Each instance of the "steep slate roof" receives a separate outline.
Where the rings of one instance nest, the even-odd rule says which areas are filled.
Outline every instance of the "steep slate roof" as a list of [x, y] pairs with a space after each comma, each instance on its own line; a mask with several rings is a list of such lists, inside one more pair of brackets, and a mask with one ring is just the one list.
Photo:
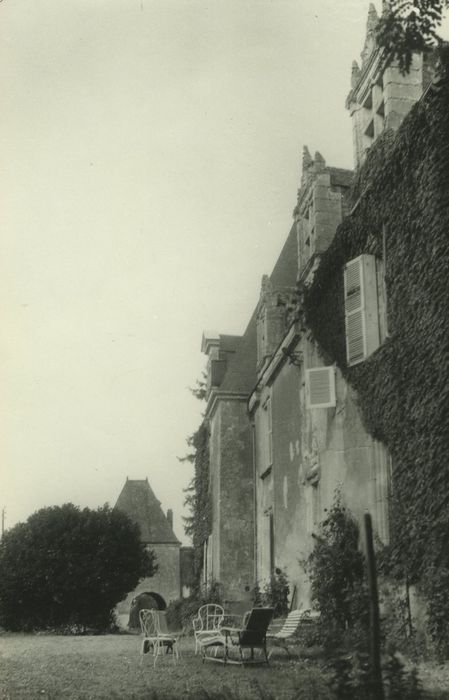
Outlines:
[[225, 391], [243, 393], [249, 393], [252, 389], [256, 381], [257, 344], [256, 327], [256, 310], [255, 310], [245, 332], [239, 342], [237, 351], [233, 355], [228, 355], [226, 371], [222, 384], [220, 386], [220, 392]]
[[293, 224], [288, 236], [273, 270], [270, 276], [270, 280], [274, 285], [295, 287], [298, 268], [298, 253], [296, 231], [296, 225]]
[[164, 543], [168, 543], [179, 544], [179, 540], [175, 536], [174, 532], [162, 510], [160, 504], [150, 486], [148, 480], [131, 480], [127, 479], [116, 503], [115, 507], [126, 513], [132, 521], [139, 525], [141, 532], [141, 538], [142, 542], [153, 544]]
[[[256, 367], [257, 363], [257, 336], [256, 323], [257, 307], [253, 313], [245, 332], [237, 346], [237, 350], [233, 355], [228, 357], [226, 373], [220, 387], [220, 391], [236, 392], [250, 394], [257, 381]], [[296, 285], [296, 278], [298, 269], [296, 227], [293, 225], [270, 277], [272, 284], [287, 287]], [[220, 336], [221, 341], [226, 336]]]

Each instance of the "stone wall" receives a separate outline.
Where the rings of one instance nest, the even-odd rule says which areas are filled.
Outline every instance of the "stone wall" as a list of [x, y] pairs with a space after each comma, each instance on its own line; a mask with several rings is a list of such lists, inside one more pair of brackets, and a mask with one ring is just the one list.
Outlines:
[[181, 594], [180, 575], [180, 544], [153, 544], [148, 547], [155, 552], [158, 569], [154, 576], [150, 578], [146, 578], [139, 582], [135, 589], [128, 594], [124, 600], [119, 603], [118, 608], [121, 615], [129, 612], [133, 598], [142, 593], [155, 593], [162, 598], [166, 605], [171, 601], [179, 598]]
[[254, 504], [252, 442], [252, 429], [246, 410], [246, 401], [221, 400], [211, 422], [211, 454], [212, 532], [209, 542], [209, 576], [222, 584], [225, 598], [231, 601], [249, 600], [254, 578], [254, 527], [253, 510]]

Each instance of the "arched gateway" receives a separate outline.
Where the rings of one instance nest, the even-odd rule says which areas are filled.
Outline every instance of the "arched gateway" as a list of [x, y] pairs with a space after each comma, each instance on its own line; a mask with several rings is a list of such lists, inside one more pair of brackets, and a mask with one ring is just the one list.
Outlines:
[[[143, 480], [131, 480], [127, 479], [117, 501], [115, 507], [126, 513], [140, 527], [141, 539], [147, 548], [155, 553], [158, 567], [157, 571], [153, 577], [143, 579], [134, 590], [129, 592], [126, 598], [118, 604], [116, 609], [119, 616], [123, 619], [125, 615], [129, 615], [131, 609], [141, 604], [146, 599], [149, 607], [154, 607], [160, 610], [164, 610], [169, 602], [181, 597], [183, 589], [183, 572], [181, 571], [180, 554], [181, 545], [173, 531], [173, 515], [170, 509], [165, 515], [147, 479]], [[141, 607], [147, 607], [144, 603]]]

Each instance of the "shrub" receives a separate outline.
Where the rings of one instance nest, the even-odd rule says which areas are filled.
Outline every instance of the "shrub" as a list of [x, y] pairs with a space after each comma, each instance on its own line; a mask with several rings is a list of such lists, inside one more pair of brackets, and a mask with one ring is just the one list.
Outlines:
[[276, 568], [269, 580], [265, 582], [262, 587], [258, 582], [253, 589], [253, 602], [255, 607], [265, 606], [274, 608], [274, 617], [279, 617], [286, 616], [289, 611], [288, 597], [290, 589], [286, 573], [279, 568]]
[[33, 514], [25, 523], [21, 523], [5, 533], [0, 544], [0, 624], [9, 630], [58, 629], [72, 629], [78, 631], [85, 629], [105, 630], [112, 621], [112, 609], [138, 582], [141, 577], [153, 575], [155, 569], [153, 553], [146, 552], [140, 541], [139, 528], [122, 512], [105, 506], [96, 510], [86, 508], [82, 510], [72, 504], [66, 504], [61, 507], [44, 508]]
[[[341, 654], [332, 660], [333, 673], [330, 683], [331, 688], [338, 700], [379, 700], [379, 690], [373, 686], [369, 663], [365, 655], [356, 654], [346, 655]], [[391, 653], [385, 660], [382, 670], [383, 696], [389, 700], [423, 700], [429, 696], [422, 689], [417, 673], [416, 668], [406, 669], [404, 663], [398, 654]], [[431, 697], [440, 697], [440, 694]]]
[[171, 602], [167, 608], [166, 614], [168, 626], [173, 629], [183, 629], [188, 633], [192, 632], [191, 622], [200, 607], [207, 604], [212, 603], [223, 604], [223, 593], [221, 584], [218, 582], [212, 582], [206, 586], [199, 586], [188, 598], [181, 598]]
[[429, 567], [424, 576], [422, 582], [422, 589], [427, 600], [426, 611], [427, 625], [433, 644], [436, 657], [441, 660], [449, 658], [449, 598], [448, 594], [449, 586], [449, 567], [439, 567], [435, 565]]
[[306, 564], [311, 582], [311, 594], [314, 605], [320, 610], [321, 616], [320, 624], [325, 645], [334, 649], [340, 645], [352, 644], [362, 648], [366, 645], [369, 620], [369, 608], [364, 559], [362, 552], [358, 549], [359, 531], [358, 525], [349, 512], [342, 505], [340, 496], [337, 492], [334, 503], [325, 520], [321, 523], [320, 534], [315, 536], [315, 547]]

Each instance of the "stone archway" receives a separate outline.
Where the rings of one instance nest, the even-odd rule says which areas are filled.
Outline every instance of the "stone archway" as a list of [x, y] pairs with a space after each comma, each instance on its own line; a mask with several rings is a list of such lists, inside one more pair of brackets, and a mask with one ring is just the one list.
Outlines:
[[149, 596], [155, 601], [157, 605], [157, 609], [162, 611], [167, 609], [167, 604], [164, 599], [161, 595], [155, 592], [150, 592], [143, 594]]
[[135, 629], [140, 628], [139, 613], [141, 609], [153, 609], [162, 611], [166, 609], [167, 605], [163, 597], [159, 594], [155, 592], [147, 592], [145, 591], [138, 594], [132, 601], [129, 616], [129, 622], [128, 624], [129, 628]]

